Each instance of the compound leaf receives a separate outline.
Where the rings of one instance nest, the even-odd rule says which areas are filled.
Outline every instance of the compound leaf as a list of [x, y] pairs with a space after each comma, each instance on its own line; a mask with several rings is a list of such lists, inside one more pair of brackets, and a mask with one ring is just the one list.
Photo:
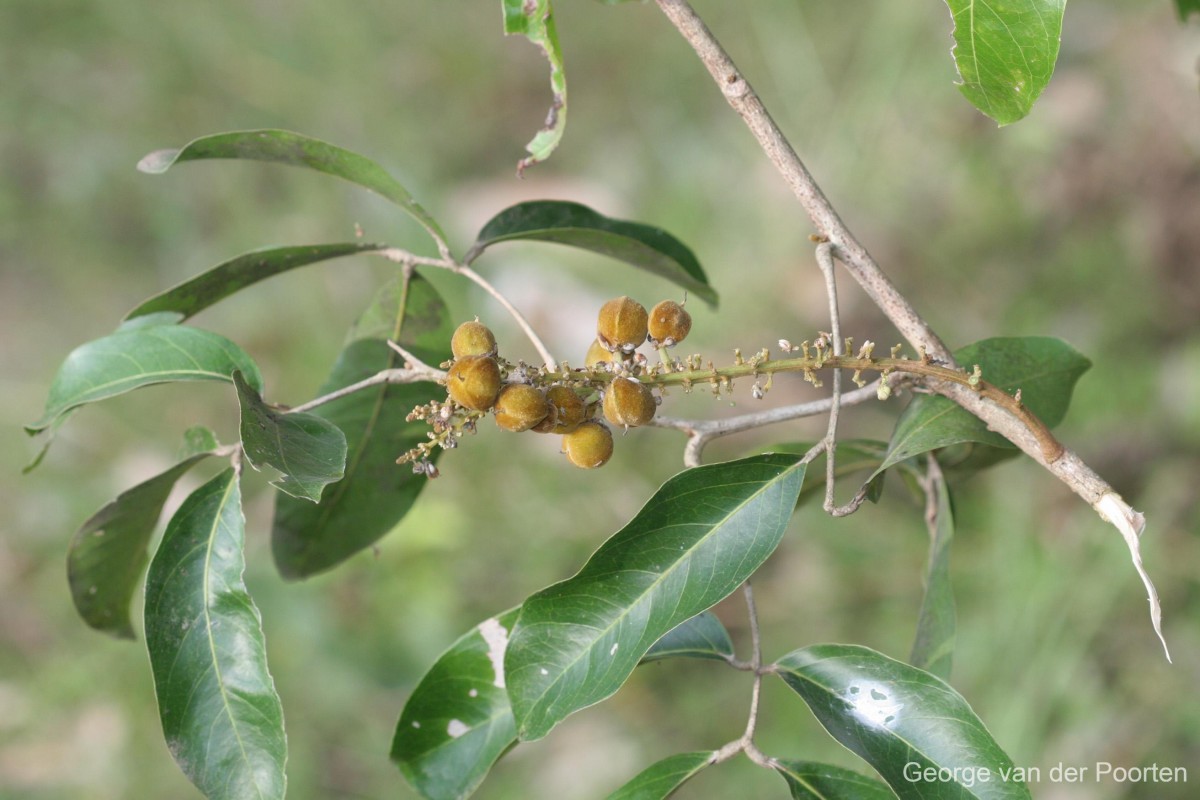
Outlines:
[[734, 657], [733, 645], [728, 632], [718, 618], [711, 611], [705, 611], [681, 623], [661, 637], [646, 653], [642, 659], [643, 663], [658, 660], [678, 657], [708, 659], [728, 661]]
[[262, 380], [257, 366], [241, 348], [223, 336], [192, 327], [176, 325], [178, 314], [162, 313], [139, 318], [125, 323], [113, 334], [82, 345], [69, 354], [52, 382], [43, 417], [25, 428], [31, 435], [51, 427], [66, 413], [83, 405], [110, 398], [147, 385], [179, 381], [231, 381], [234, 370], [242, 372], [248, 384], [261, 391]]
[[137, 166], [140, 171], [151, 174], [162, 174], [176, 163], [206, 159], [233, 159], [254, 160], [307, 168], [343, 179], [374, 192], [398, 205], [439, 241], [446, 240], [435, 220], [417, 203], [408, 190], [376, 163], [362, 155], [326, 142], [289, 131], [270, 129], [218, 133], [198, 138], [177, 149], [165, 149], [152, 152], [141, 159]]
[[211, 800], [271, 800], [284, 797], [286, 748], [281, 704], [268, 669], [260, 616], [244, 585], [244, 522], [236, 471], [227, 469], [191, 494], [173, 516], [148, 571], [145, 610], [145, 632], [164, 735], [169, 750], [184, 773]]
[[609, 795], [607, 800], [664, 800], [672, 794], [689, 779], [709, 764], [716, 752], [710, 751], [699, 751], [673, 755], [659, 761], [644, 770], [616, 791]]
[[164, 505], [179, 478], [211, 453], [198, 453], [189, 457], [167, 470], [125, 491], [87, 520], [74, 536], [68, 552], [68, 580], [76, 610], [89, 626], [120, 638], [134, 638], [130, 607], [133, 596], [149, 558], [148, 547]]
[[[328, 487], [316, 505], [281, 495], [277, 497], [272, 533], [273, 556], [281, 575], [290, 579], [303, 578], [330, 568], [377, 541], [404, 517], [429, 479], [396, 462], [398, 456], [426, 440], [427, 425], [404, 420], [414, 407], [446, 396], [444, 388], [431, 383], [417, 384], [380, 384], [320, 406], [310, 412], [331, 422], [345, 433], [348, 443], [345, 477]], [[385, 287], [359, 321], [318, 394], [324, 394], [367, 378], [383, 370], [401, 366], [402, 359], [385, 343], [390, 337], [427, 363], [437, 364], [449, 358], [449, 344], [453, 331], [445, 304], [430, 283], [414, 272]]]
[[557, 36], [551, 0], [502, 0], [505, 35], [522, 34], [543, 52], [549, 62], [551, 87], [553, 94], [552, 103], [543, 126], [525, 148], [531, 154], [518, 162], [518, 175], [527, 167], [547, 159], [557, 147], [564, 133], [567, 115], [567, 88], [561, 48]]
[[895, 795], [882, 783], [853, 771], [824, 763], [775, 759], [774, 764], [775, 768], [788, 784], [793, 800], [895, 800]]
[[327, 420], [310, 413], [279, 413], [268, 407], [254, 389], [248, 386], [240, 372], [234, 372], [234, 379], [241, 410], [240, 430], [243, 449], [250, 464], [257, 469], [266, 464], [283, 473], [272, 485], [291, 496], [317, 503], [325, 486], [342, 478], [346, 464], [347, 442], [343, 432]]
[[497, 759], [516, 741], [516, 729], [506, 692], [503, 662], [508, 636], [519, 610], [514, 608], [475, 627], [444, 652], [415, 688], [399, 718], [390, 754], [410, 784], [429, 800], [457, 800], [473, 793]]
[[627, 525], [600, 547], [578, 574], [525, 600], [506, 653], [505, 674], [520, 738], [539, 739], [566, 716], [614, 694], [652, 645], [668, 631], [723, 599], [749, 577], [777, 546], [788, 524], [805, 471], [794, 456], [769, 454], [687, 470], [668, 480]]
[[827, 644], [798, 649], [779, 660], [775, 666], [779, 675], [806, 702], [819, 721], [834, 738], [867, 761], [902, 800], [926, 800], [931, 797], [970, 800], [1029, 800], [1030, 794], [1016, 768], [960, 694], [937, 677], [862, 646]]
[[1025, 117], [1050, 80], [1058, 54], [1066, 0], [998, 0], [989, 3], [976, 0], [946, 0], [954, 21], [954, 59], [961, 79], [960, 90], [976, 108], [1003, 126]]
[[253, 284], [295, 268], [322, 261], [362, 252], [376, 252], [386, 248], [385, 244], [345, 243], [279, 247], [251, 251], [224, 262], [193, 278], [148, 299], [127, 314], [126, 320], [158, 312], [175, 312], [186, 318]]
[[[955, 352], [956, 362], [968, 369], [980, 364], [983, 379], [1012, 394], [1021, 389], [1023, 404], [1049, 427], [1055, 427], [1065, 416], [1076, 380], [1090, 367], [1090, 361], [1062, 340], [1049, 337], [997, 337], [971, 344]], [[935, 449], [963, 442], [977, 442], [995, 447], [1010, 449], [1015, 447], [1002, 436], [987, 429], [985, 423], [947, 398], [934, 395], [917, 395], [897, 420], [886, 458], [876, 471], [876, 475], [892, 466], [913, 456]]]
[[564, 201], [541, 200], [521, 203], [503, 210], [485, 224], [464, 260], [469, 263], [488, 247], [499, 242], [521, 240], [556, 242], [615, 258], [671, 281], [715, 307], [719, 297], [710, 285], [701, 266], [689, 248], [663, 229], [640, 223], [609, 218], [581, 204]]

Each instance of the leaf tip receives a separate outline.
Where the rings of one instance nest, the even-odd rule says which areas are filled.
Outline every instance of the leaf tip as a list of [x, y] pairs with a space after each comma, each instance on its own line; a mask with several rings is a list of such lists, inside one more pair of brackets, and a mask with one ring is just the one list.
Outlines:
[[136, 167], [138, 171], [148, 174], [160, 174], [165, 172], [175, 161], [180, 152], [180, 149], [169, 148], [154, 151], [148, 154], [138, 161]]

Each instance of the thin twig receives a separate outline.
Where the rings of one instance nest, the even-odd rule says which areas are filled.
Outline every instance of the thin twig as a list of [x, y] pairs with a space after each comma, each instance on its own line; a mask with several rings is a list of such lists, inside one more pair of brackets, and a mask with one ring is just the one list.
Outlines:
[[773, 768], [774, 764], [773, 760], [761, 752], [753, 741], [757, 728], [761, 694], [761, 687], [763, 674], [761, 634], [753, 592], [751, 584], [748, 580], [743, 585], [743, 592], [747, 607], [752, 649], [750, 667], [754, 673], [751, 701], [746, 728], [739, 738], [728, 743], [715, 751], [710, 760], [714, 764], [727, 760], [740, 752], [744, 752], [751, 761], [761, 766]]
[[423, 265], [447, 270], [463, 276], [480, 286], [509, 313], [538, 352], [546, 365], [555, 365], [557, 362], [551, 352], [532, 327], [525, 316], [495, 287], [469, 266], [447, 257], [436, 259], [418, 256], [402, 249], [394, 247], [379, 251], [379, 255], [392, 261], [408, 265]]

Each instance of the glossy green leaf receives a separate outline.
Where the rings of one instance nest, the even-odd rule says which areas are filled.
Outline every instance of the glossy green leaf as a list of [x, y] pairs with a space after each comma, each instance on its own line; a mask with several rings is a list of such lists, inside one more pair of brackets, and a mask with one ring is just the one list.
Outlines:
[[1066, 0], [1005, 0], [987, 3], [970, 0], [946, 0], [954, 21], [954, 58], [961, 79], [960, 90], [975, 107], [1003, 126], [1025, 117], [1050, 80], [1058, 54]]
[[792, 652], [775, 663], [779, 675], [806, 702], [820, 722], [834, 738], [867, 761], [902, 800], [1030, 800], [1022, 776], [960, 694], [939, 678], [860, 645], [815, 645]]
[[109, 336], [84, 344], [68, 355], [53, 381], [42, 418], [25, 428], [31, 435], [51, 427], [64, 414], [83, 405], [110, 398], [147, 385], [180, 381], [231, 381], [233, 371], [241, 371], [250, 385], [261, 391], [262, 380], [257, 366], [241, 348], [223, 336], [188, 326], [177, 326], [178, 314], [159, 314], [131, 320]]
[[609, 795], [607, 800], [664, 800], [671, 795], [684, 783], [708, 765], [715, 755], [715, 751], [699, 751], [673, 755], [654, 763], [616, 791]]
[[1200, 0], [1176, 0], [1176, 3], [1180, 18], [1185, 21], [1191, 13], [1200, 13]]
[[143, 157], [137, 166], [140, 171], [151, 174], [161, 174], [177, 163], [206, 159], [233, 159], [254, 160], [307, 168], [343, 179], [374, 192], [398, 205], [441, 242], [445, 238], [437, 224], [402, 185], [376, 163], [361, 155], [329, 143], [289, 131], [265, 129], [219, 133], [195, 139], [180, 148], [154, 151]]
[[644, 224], [608, 218], [583, 205], [571, 202], [542, 200], [521, 203], [503, 210], [485, 224], [465, 259], [468, 264], [487, 248], [499, 242], [521, 240], [548, 241], [575, 247], [615, 258], [671, 281], [715, 307], [718, 299], [695, 255], [680, 241], [662, 229]]
[[184, 773], [211, 800], [268, 800], [284, 797], [286, 748], [281, 704], [268, 669], [260, 616], [243, 583], [244, 521], [237, 475], [229, 468], [191, 494], [173, 516], [148, 571], [145, 607], [145, 632], [166, 745]]
[[744, 582], [773, 551], [785, 532], [803, 479], [804, 467], [794, 456], [769, 454], [687, 470], [668, 480], [627, 525], [600, 547], [576, 576], [527, 598], [510, 640], [505, 665], [510, 700], [522, 740], [538, 739], [571, 713], [602, 700], [616, 692], [651, 646], [672, 628], [720, 601]]
[[[1047, 337], [1001, 338], [985, 339], [955, 352], [955, 360], [968, 371], [976, 364], [981, 366], [983, 379], [1012, 394], [1020, 388], [1024, 405], [1050, 427], [1056, 426], [1065, 416], [1076, 380], [1090, 367], [1091, 362], [1062, 340]], [[947, 398], [934, 395], [917, 395], [897, 420], [886, 458], [875, 474], [915, 455], [962, 442], [975, 442], [1008, 449], [1015, 447], [1007, 439], [987, 429], [985, 423]]]
[[916, 635], [909, 660], [912, 665], [949, 681], [956, 635], [956, 611], [949, 566], [949, 553], [954, 534], [954, 515], [951, 495], [944, 479], [936, 482], [937, 499], [936, 518], [934, 523], [924, 580], [924, 593], [919, 613]]
[[283, 474], [271, 484], [289, 495], [317, 503], [326, 484], [342, 479], [346, 463], [347, 444], [345, 435], [335, 425], [316, 415], [305, 413], [282, 413], [274, 411], [265, 404], [259, 394], [246, 384], [240, 373], [234, 372], [234, 378], [241, 410], [240, 430], [243, 448], [248, 461], [256, 470], [269, 465]]
[[68, 580], [76, 610], [89, 626], [121, 638], [135, 638], [130, 616], [132, 599], [149, 558], [148, 547], [163, 507], [178, 479], [210, 453], [192, 455], [169, 469], [125, 491], [87, 520], [74, 536], [68, 554]]
[[557, 35], [551, 0], [502, 0], [505, 35], [522, 34], [543, 52], [550, 64], [550, 82], [553, 95], [550, 108], [543, 126], [525, 148], [531, 154], [518, 162], [518, 175], [527, 167], [545, 160], [557, 147], [563, 135], [567, 116], [567, 88], [562, 54]]
[[669, 631], [648, 650], [641, 661], [646, 662], [679, 657], [707, 659], [728, 661], [734, 658], [734, 651], [732, 642], [728, 632], [718, 618], [711, 611], [706, 611], [681, 623]]
[[813, 762], [775, 759], [774, 764], [775, 768], [788, 784], [793, 800], [894, 800], [895, 796], [883, 783], [853, 771], [832, 765]]
[[249, 252], [222, 263], [199, 275], [145, 301], [127, 314], [127, 319], [164, 311], [175, 312], [186, 318], [255, 283], [301, 266], [362, 252], [375, 252], [384, 249], [386, 245], [351, 242], [345, 243], [296, 246], [263, 249]]
[[[285, 579], [303, 578], [330, 568], [379, 540], [404, 517], [429, 479], [413, 473], [410, 466], [395, 464], [397, 457], [426, 440], [427, 424], [405, 422], [405, 417], [415, 406], [445, 398], [445, 389], [432, 383], [378, 385], [315, 408], [312, 413], [330, 421], [345, 433], [348, 443], [345, 477], [325, 490], [318, 505], [277, 496], [271, 544], [277, 567]], [[382, 291], [359, 322], [318, 394], [323, 394], [369, 377], [382, 370], [402, 366], [400, 357], [385, 344], [389, 337], [429, 364], [437, 364], [449, 358], [449, 343], [454, 330], [443, 302], [430, 283], [414, 273], [408, 281], [402, 276]]]
[[410, 784], [429, 800], [457, 800], [473, 793], [497, 759], [516, 741], [516, 729], [505, 688], [503, 660], [509, 634], [520, 609], [512, 609], [477, 626], [443, 653], [415, 688], [399, 718], [390, 754]]

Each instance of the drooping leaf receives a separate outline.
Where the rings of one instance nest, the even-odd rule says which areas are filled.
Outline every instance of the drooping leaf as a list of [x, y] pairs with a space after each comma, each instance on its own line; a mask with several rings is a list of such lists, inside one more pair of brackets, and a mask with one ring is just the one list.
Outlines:
[[660, 228], [639, 223], [608, 218], [581, 204], [563, 201], [542, 200], [521, 203], [503, 210], [485, 224], [464, 260], [469, 263], [487, 248], [499, 242], [521, 240], [548, 241], [575, 247], [615, 258], [671, 281], [715, 307], [718, 299], [695, 255], [680, 241]]
[[223, 336], [189, 326], [177, 326], [178, 315], [165, 313], [138, 318], [124, 324], [112, 334], [80, 346], [68, 355], [52, 383], [43, 417], [25, 428], [31, 435], [51, 427], [63, 415], [80, 406], [116, 396], [147, 385], [179, 381], [231, 381], [233, 371], [242, 371], [249, 385], [260, 391], [262, 380], [257, 366], [241, 348]]
[[661, 637], [646, 653], [642, 663], [670, 658], [684, 657], [728, 661], [734, 657], [733, 645], [728, 632], [718, 618], [711, 611], [706, 611], [681, 623]]
[[[312, 413], [328, 420], [346, 433], [348, 444], [345, 478], [327, 488], [318, 505], [277, 496], [272, 535], [273, 556], [281, 574], [288, 579], [303, 578], [330, 568], [377, 541], [397, 524], [410, 509], [428, 479], [395, 462], [398, 456], [426, 440], [427, 424], [406, 422], [405, 417], [415, 407], [446, 396], [444, 388], [431, 383], [383, 384], [347, 396], [314, 409]], [[445, 305], [430, 283], [414, 273], [384, 289], [359, 322], [318, 394], [323, 394], [367, 378], [382, 370], [402, 366], [400, 357], [385, 344], [390, 337], [427, 363], [437, 364], [450, 357], [449, 344], [453, 331]]]
[[[931, 798], [990, 800], [1027, 800], [1031, 797], [1019, 772], [960, 694], [939, 678], [860, 645], [815, 645], [792, 652], [775, 663], [779, 675], [804, 700], [827, 731], [842, 744], [866, 760], [902, 800], [927, 800]], [[989, 780], [978, 780], [986, 768]]]
[[[875, 440], [856, 439], [839, 441], [835, 445], [835, 479], [840, 479], [850, 475], [876, 469], [885, 459], [888, 447], [887, 443]], [[813, 442], [788, 442], [765, 447], [764, 452], [780, 452], [804, 455], [817, 443]], [[802, 488], [798, 504], [802, 505], [811, 498], [824, 494], [826, 484], [821, 480], [807, 482]], [[880, 473], [874, 473], [868, 480], [868, 499], [876, 503], [882, 494], [884, 476]], [[823, 453], [810, 462], [809, 469], [812, 474], [822, 476], [826, 475], [826, 457]]]
[[243, 584], [244, 521], [238, 482], [234, 469], [227, 469], [191, 494], [173, 516], [149, 568], [146, 587], [145, 632], [166, 745], [184, 773], [211, 800], [271, 800], [284, 797], [286, 748], [281, 704], [267, 667], [265, 646], [259, 613]]
[[551, 0], [502, 0], [505, 35], [522, 34], [543, 52], [549, 62], [552, 102], [544, 124], [535, 136], [525, 147], [531, 155], [518, 161], [518, 175], [527, 167], [547, 159], [559, 144], [564, 132], [567, 115], [567, 88], [562, 53], [557, 36]]
[[295, 268], [322, 261], [363, 252], [375, 252], [385, 249], [387, 245], [352, 242], [347, 243], [295, 246], [261, 249], [240, 255], [147, 300], [128, 313], [126, 320], [158, 312], [175, 312], [186, 318], [253, 284]]
[[644, 770], [616, 791], [609, 795], [607, 800], [664, 800], [674, 793], [684, 783], [709, 764], [715, 754], [713, 751], [700, 751], [673, 755], [659, 761]]
[[516, 741], [516, 729], [506, 692], [503, 662], [508, 636], [519, 610], [514, 608], [475, 627], [444, 652], [415, 688], [399, 718], [390, 754], [410, 784], [429, 800], [457, 800], [473, 793], [497, 759]]
[[[981, 366], [983, 379], [1012, 394], [1020, 388], [1024, 405], [1050, 427], [1056, 426], [1065, 416], [1076, 380], [1090, 367], [1090, 361], [1061, 340], [1048, 337], [1000, 338], [985, 339], [954, 352], [956, 361], [968, 370], [977, 364]], [[933, 395], [917, 395], [897, 420], [886, 458], [875, 474], [913, 456], [938, 448], [969, 441], [1007, 449], [1015, 447], [1004, 437], [987, 429], [985, 423], [947, 398]]]
[[1200, 13], [1200, 0], [1176, 0], [1177, 9], [1181, 20], [1186, 20], [1191, 13]]
[[774, 550], [786, 530], [805, 471], [794, 456], [768, 454], [684, 471], [667, 481], [628, 524], [599, 548], [576, 576], [531, 596], [524, 603], [507, 650], [505, 668], [510, 698], [522, 740], [539, 739], [568, 715], [612, 695], [654, 643], [675, 626], [715, 604], [736, 589]]
[[954, 21], [954, 58], [961, 79], [960, 90], [976, 108], [1003, 126], [1025, 117], [1052, 77], [1058, 53], [1066, 0], [1008, 0], [986, 3], [969, 0], [946, 0]]
[[832, 765], [813, 762], [775, 759], [774, 764], [775, 768], [788, 784], [793, 800], [894, 800], [895, 796], [883, 783], [856, 772]]
[[162, 174], [176, 163], [205, 159], [233, 159], [254, 160], [307, 168], [344, 179], [376, 193], [398, 205], [440, 241], [446, 240], [435, 220], [417, 203], [408, 190], [377, 164], [364, 156], [329, 143], [289, 131], [265, 129], [219, 133], [198, 138], [177, 149], [165, 149], [148, 153], [137, 165], [140, 171], [151, 174]]
[[120, 638], [134, 638], [130, 605], [149, 557], [148, 546], [165, 502], [179, 478], [211, 453], [198, 453], [186, 458], [171, 468], [125, 491], [87, 520], [74, 536], [68, 554], [68, 580], [76, 610], [89, 626]]
[[946, 681], [950, 678], [956, 634], [956, 611], [949, 567], [949, 553], [954, 534], [953, 504], [949, 489], [944, 480], [934, 482], [937, 495], [936, 517], [929, 547], [929, 553], [924, 580], [924, 593], [919, 614], [916, 634], [909, 661], [913, 666], [931, 673]]
[[279, 413], [268, 407], [256, 391], [247, 385], [240, 372], [234, 372], [234, 379], [241, 410], [240, 430], [243, 449], [250, 464], [257, 470], [266, 465], [280, 471], [283, 475], [271, 484], [289, 495], [316, 503], [326, 485], [342, 479], [346, 465], [347, 443], [344, 433], [327, 419], [308, 413]]

